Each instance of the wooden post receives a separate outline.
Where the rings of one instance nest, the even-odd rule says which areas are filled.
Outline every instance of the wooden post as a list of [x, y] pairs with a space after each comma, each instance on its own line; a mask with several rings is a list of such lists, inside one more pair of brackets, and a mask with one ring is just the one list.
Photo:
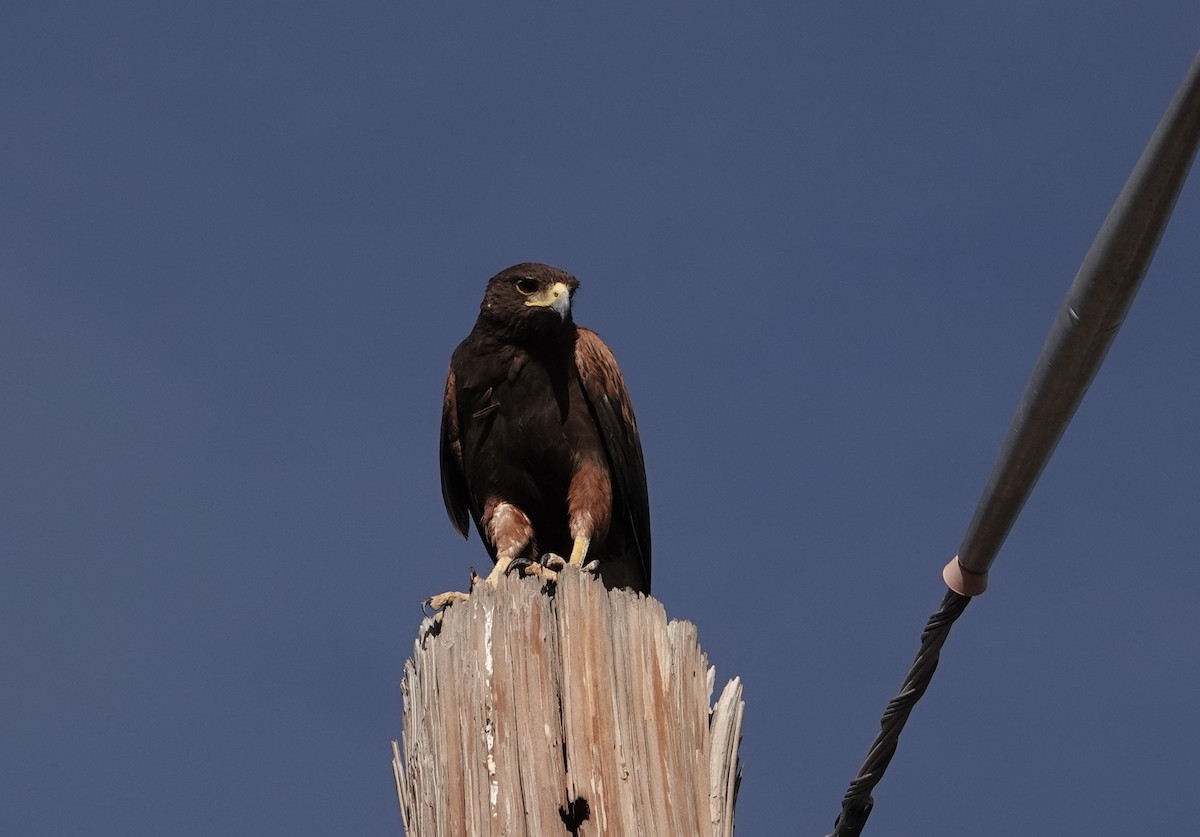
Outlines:
[[734, 805], [740, 777], [737, 753], [744, 707], [739, 679], [730, 680], [710, 710], [715, 673], [698, 644], [696, 627], [689, 622], [668, 621], [658, 601], [624, 590], [608, 591], [596, 580], [568, 566], [550, 594], [534, 579], [505, 578], [497, 589], [478, 584], [469, 600], [424, 623], [403, 677], [403, 746], [393, 741], [394, 772], [407, 837], [461, 837], [465, 835], [616, 837], [644, 835], [732, 835]]

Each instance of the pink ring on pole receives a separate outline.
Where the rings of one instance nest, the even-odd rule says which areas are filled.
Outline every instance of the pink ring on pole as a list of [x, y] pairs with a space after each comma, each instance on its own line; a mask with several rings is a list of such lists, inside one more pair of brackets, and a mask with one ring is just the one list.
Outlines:
[[961, 595], [972, 597], [983, 593], [987, 587], [987, 572], [977, 573], [965, 569], [956, 555], [943, 569], [943, 580], [951, 590]]

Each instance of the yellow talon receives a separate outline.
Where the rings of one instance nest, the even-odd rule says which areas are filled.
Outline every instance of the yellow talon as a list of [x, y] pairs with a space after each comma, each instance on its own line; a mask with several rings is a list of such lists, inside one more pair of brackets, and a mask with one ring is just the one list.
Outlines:
[[577, 567], [582, 566], [590, 544], [590, 538], [579, 537], [574, 540], [572, 552], [569, 560], [569, 564]]
[[513, 558], [509, 557], [499, 557], [485, 581], [494, 588], [498, 586], [500, 578], [507, 574], [510, 566], [513, 562]]

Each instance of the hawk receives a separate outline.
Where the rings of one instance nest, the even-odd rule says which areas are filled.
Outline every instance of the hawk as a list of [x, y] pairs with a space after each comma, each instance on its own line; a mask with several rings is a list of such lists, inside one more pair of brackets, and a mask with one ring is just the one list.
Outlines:
[[[545, 567], [562, 566], [554, 557], [568, 555], [567, 563], [596, 570], [608, 589], [622, 587], [649, 594], [651, 575], [651, 546], [647, 489], [642, 450], [630, 398], [613, 354], [595, 333], [574, 323], [572, 301], [580, 283], [574, 276], [545, 264], [521, 263], [489, 279], [475, 326], [453, 353], [446, 384], [441, 423], [440, 464], [443, 499], [453, 527], [465, 538], [472, 520], [495, 564], [486, 581], [492, 584], [516, 567], [540, 575], [554, 575]], [[439, 607], [465, 595], [451, 592], [430, 600]]]

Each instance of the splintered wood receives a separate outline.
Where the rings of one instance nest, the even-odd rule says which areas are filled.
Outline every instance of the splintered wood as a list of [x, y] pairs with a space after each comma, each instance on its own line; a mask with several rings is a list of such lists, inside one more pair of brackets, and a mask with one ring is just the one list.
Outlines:
[[563, 572], [551, 597], [535, 579], [504, 578], [497, 589], [478, 584], [469, 601], [452, 605], [439, 619], [423, 623], [401, 686], [404, 705], [402, 747], [393, 741], [394, 770], [405, 828], [409, 837], [461, 837], [465, 835], [620, 837], [646, 835], [732, 835], [734, 802], [740, 777], [737, 755], [744, 706], [739, 679], [730, 680], [710, 710], [715, 673], [698, 645], [696, 628], [688, 622], [669, 622], [659, 602], [624, 590], [608, 591], [597, 581], [570, 568]]

